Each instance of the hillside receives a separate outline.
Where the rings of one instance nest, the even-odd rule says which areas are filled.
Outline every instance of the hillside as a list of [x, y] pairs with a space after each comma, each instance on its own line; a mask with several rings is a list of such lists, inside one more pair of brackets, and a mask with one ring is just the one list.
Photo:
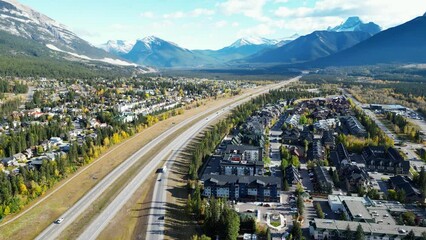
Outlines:
[[388, 29], [377, 34], [369, 39], [341, 52], [325, 58], [307, 64], [307, 66], [313, 66], [317, 67], [328, 66], [339, 66], [362, 65], [385, 64], [418, 63], [426, 63], [426, 14], [401, 25]]
[[320, 31], [316, 31], [312, 33], [301, 37], [281, 47], [264, 51], [244, 59], [246, 62], [253, 63], [291, 63], [306, 62], [333, 54], [353, 46], [362, 41], [368, 39], [371, 35], [364, 32], [340, 32]]

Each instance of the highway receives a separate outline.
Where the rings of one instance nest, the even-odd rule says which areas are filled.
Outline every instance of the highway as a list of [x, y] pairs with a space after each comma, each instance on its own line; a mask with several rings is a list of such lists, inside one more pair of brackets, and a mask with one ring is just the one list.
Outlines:
[[[128, 171], [142, 156], [146, 154], [169, 136], [198, 118], [210, 112], [214, 113], [206, 119], [209, 120], [202, 120], [197, 123], [192, 125], [190, 128], [177, 138], [179, 143], [185, 142], [188, 136], [192, 136], [193, 131], [198, 132], [220, 114], [216, 114], [217, 111], [224, 112], [224, 108], [227, 103], [224, 103], [223, 105], [215, 109], [205, 111], [189, 118], [169, 129], [143, 147], [131, 156], [105, 177], [93, 188], [87, 193], [75, 204], [70, 208], [60, 217], [65, 219], [61, 224], [57, 224], [53, 223], [46, 228], [36, 239], [58, 239], [61, 233], [69, 226], [84, 212], [91, 207], [94, 201], [120, 177]], [[151, 160], [144, 168], [118, 195], [86, 229], [79, 239], [95, 239], [107, 224], [112, 219], [125, 203], [144, 181], [147, 177], [166, 156], [170, 153], [172, 149], [179, 149], [178, 145], [170, 144], [168, 148], [162, 150], [158, 156], [163, 156], [161, 159], [156, 157]], [[246, 93], [238, 97], [239, 101], [247, 99], [249, 97], [267, 92], [271, 88], [263, 87], [257, 90], [255, 94], [250, 94]], [[269, 87], [277, 88], [283, 85], [284, 83], [280, 83]], [[287, 82], [299, 80], [295, 78]], [[235, 103], [230, 106], [236, 106]]]
[[[168, 172], [166, 172], [158, 175], [155, 185], [149, 213], [147, 230], [145, 239], [150, 240], [164, 239], [164, 226], [166, 214], [166, 202], [167, 184]], [[192, 140], [201, 130], [211, 124], [211, 123], [222, 115], [226, 113], [234, 107], [239, 105], [245, 102], [249, 99], [244, 99], [224, 109], [217, 114], [213, 114], [208, 117], [208, 121], [203, 122], [199, 130], [190, 133], [188, 132], [187, 138], [176, 139], [177, 143], [178, 143], [175, 148], [170, 148], [168, 152], [163, 156], [155, 156], [162, 159], [168, 154], [172, 153], [171, 157], [168, 158], [166, 163], [167, 169], [171, 169], [174, 162], [177, 158], [179, 154]], [[296, 81], [301, 77], [297, 77], [281, 84], [280, 87], [287, 84]]]

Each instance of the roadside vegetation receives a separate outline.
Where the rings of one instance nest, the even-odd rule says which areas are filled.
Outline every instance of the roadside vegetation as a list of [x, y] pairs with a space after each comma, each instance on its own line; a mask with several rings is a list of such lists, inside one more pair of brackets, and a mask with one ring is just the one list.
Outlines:
[[[204, 135], [194, 147], [191, 156], [191, 161], [188, 174], [190, 180], [188, 184], [189, 191], [186, 207], [186, 212], [194, 219], [203, 226], [203, 234], [214, 239], [216, 235], [225, 234], [230, 237], [233, 231], [239, 232], [239, 227], [235, 228], [240, 224], [237, 220], [230, 221], [235, 218], [231, 213], [226, 212], [231, 211], [237, 213], [224, 203], [222, 205], [223, 213], [227, 214], [231, 220], [223, 221], [224, 225], [220, 226], [224, 229], [229, 229], [229, 231], [219, 232], [213, 231], [210, 227], [220, 218], [218, 214], [219, 210], [215, 210], [215, 218], [211, 220], [211, 212], [208, 212], [212, 205], [224, 200], [206, 199], [202, 199], [201, 194], [202, 190], [197, 182], [199, 171], [204, 163], [210, 155], [232, 128], [237, 127], [256, 111], [268, 103], [273, 103], [281, 100], [285, 100], [316, 96], [316, 94], [311, 92], [296, 90], [275, 90], [271, 91], [235, 108], [232, 113], [225, 119], [220, 121], [204, 134]], [[292, 163], [297, 164], [298, 160], [294, 159]], [[261, 233], [262, 231], [258, 228], [256, 232]], [[227, 237], [223, 239], [236, 239]], [[267, 231], [261, 234], [267, 235]], [[215, 222], [212, 225], [211, 221]]]

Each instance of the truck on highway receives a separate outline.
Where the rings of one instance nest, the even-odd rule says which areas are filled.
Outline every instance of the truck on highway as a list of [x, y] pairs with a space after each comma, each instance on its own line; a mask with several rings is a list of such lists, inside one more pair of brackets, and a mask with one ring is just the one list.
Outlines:
[[167, 171], [167, 167], [165, 164], [164, 166], [158, 169], [157, 168], [157, 173], [165, 173]]

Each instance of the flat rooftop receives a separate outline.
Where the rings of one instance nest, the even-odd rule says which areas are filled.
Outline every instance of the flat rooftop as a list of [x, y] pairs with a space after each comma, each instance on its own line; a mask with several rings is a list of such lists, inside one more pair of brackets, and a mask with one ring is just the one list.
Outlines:
[[360, 219], [372, 220], [373, 218], [370, 213], [365, 206], [361, 201], [356, 201], [346, 200], [345, 199], [344, 204], [349, 212], [349, 213], [353, 218]]
[[328, 200], [335, 204], [342, 204], [343, 201], [358, 201], [363, 203], [363, 205], [371, 205], [371, 200], [368, 199], [364, 197], [353, 196], [339, 195], [328, 195]]
[[342, 232], [346, 231], [348, 225], [352, 231], [356, 231], [358, 225], [361, 225], [365, 234], [368, 235], [391, 235], [391, 237], [398, 236], [403, 236], [407, 235], [409, 231], [413, 230], [415, 236], [420, 237], [424, 231], [426, 233], [426, 227], [418, 227], [398, 225], [392, 225], [372, 223], [358, 222], [347, 221], [335, 220], [323, 219], [315, 218], [314, 222], [316, 229], [337, 230]]

